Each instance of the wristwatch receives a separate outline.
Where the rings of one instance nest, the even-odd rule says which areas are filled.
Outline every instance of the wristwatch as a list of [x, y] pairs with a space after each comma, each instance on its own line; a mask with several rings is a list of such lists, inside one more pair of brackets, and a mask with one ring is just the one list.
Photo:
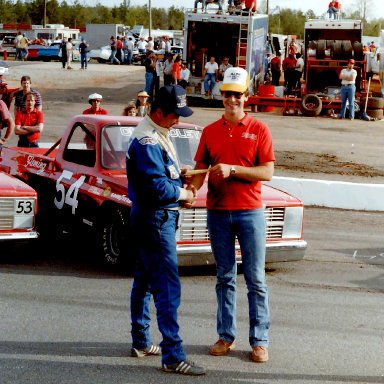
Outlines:
[[230, 171], [230, 176], [234, 176], [236, 174], [236, 170], [235, 166], [231, 166]]

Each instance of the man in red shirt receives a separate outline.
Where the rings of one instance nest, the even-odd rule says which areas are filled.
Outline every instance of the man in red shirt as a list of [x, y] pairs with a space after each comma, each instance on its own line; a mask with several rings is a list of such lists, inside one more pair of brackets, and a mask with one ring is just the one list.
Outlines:
[[284, 83], [286, 94], [291, 94], [293, 89], [294, 89], [296, 82], [295, 71], [297, 60], [294, 54], [290, 53], [283, 61], [282, 64], [282, 68], [284, 72]]
[[180, 56], [177, 56], [173, 64], [172, 69], [172, 76], [173, 84], [177, 85], [181, 79], [181, 64], [182, 60]]
[[108, 111], [102, 108], [101, 109], [102, 95], [95, 93], [94, 93], [90, 95], [89, 94], [88, 101], [91, 106], [91, 107], [83, 111], [82, 114], [87, 114], [104, 115], [108, 115]]
[[281, 73], [281, 53], [277, 51], [276, 56], [274, 56], [271, 60], [270, 65], [272, 76], [272, 80], [271, 84], [275, 86], [279, 86], [280, 79]]
[[[266, 125], [250, 116], [244, 110], [244, 104], [248, 99], [249, 77], [247, 71], [240, 67], [226, 69], [220, 90], [225, 110], [222, 118], [206, 127], [203, 131], [195, 157], [196, 164], [195, 169], [209, 169], [207, 202], [208, 216], [208, 228], [217, 270], [216, 290], [218, 307], [217, 314], [217, 328], [219, 339], [210, 349], [210, 355], [221, 356], [226, 354], [235, 347], [236, 329], [236, 265], [235, 238], [239, 241], [242, 257], [244, 276], [248, 290], [249, 313], [250, 319], [249, 341], [252, 349], [250, 357], [253, 362], [268, 362], [268, 350], [270, 321], [268, 299], [268, 290], [265, 280], [265, 222], [264, 211], [261, 195], [261, 181], [272, 179], [275, 159], [270, 131]], [[204, 182], [205, 174], [194, 175], [188, 188], [192, 190], [199, 189]]]
[[339, 16], [341, 5], [338, 1], [332, 1], [329, 3], [328, 10], [329, 18], [332, 19], [339, 19]]
[[35, 107], [36, 99], [36, 95], [32, 93], [28, 93], [23, 96], [25, 106], [25, 110], [19, 111], [16, 113], [15, 122], [15, 134], [19, 136], [18, 147], [39, 147], [38, 143], [40, 138], [41, 132], [43, 131], [44, 121], [43, 113]]

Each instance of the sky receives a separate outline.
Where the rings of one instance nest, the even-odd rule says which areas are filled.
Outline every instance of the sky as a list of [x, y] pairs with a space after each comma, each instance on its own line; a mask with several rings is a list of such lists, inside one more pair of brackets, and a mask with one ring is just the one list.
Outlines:
[[[325, 13], [327, 9], [330, 0], [316, 0], [312, 1], [300, 0], [269, 0], [269, 9], [272, 10], [277, 7], [301, 10], [305, 13], [308, 9], [312, 9], [317, 16]], [[194, 0], [151, 0], [151, 6], [157, 8], [168, 8], [173, 5], [177, 7], [193, 8], [194, 4]], [[371, 14], [366, 15], [370, 18], [384, 17], [384, 0], [368, 0], [370, 4]], [[101, 1], [95, 0], [86, 0], [84, 1], [92, 6], [92, 2], [99, 2], [108, 6], [120, 5], [124, 0], [105, 0]], [[343, 8], [353, 9], [356, 2], [356, 0], [341, 0], [340, 2]], [[142, 6], [148, 4], [148, 0], [130, 0], [131, 6]], [[262, 0], [256, 0], [259, 2]]]

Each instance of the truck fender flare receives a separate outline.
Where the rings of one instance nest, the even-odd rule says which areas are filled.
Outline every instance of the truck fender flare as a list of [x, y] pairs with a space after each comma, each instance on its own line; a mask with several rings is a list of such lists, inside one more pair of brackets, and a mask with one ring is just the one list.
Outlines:
[[308, 94], [303, 97], [301, 102], [300, 109], [301, 113], [305, 116], [312, 117], [318, 116], [320, 113], [322, 109], [322, 101], [320, 97], [314, 94]]

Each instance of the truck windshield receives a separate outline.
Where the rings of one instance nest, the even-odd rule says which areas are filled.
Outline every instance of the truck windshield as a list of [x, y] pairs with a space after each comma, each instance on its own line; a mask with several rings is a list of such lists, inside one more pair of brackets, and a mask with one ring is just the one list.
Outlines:
[[[105, 126], [101, 133], [101, 158], [102, 166], [107, 169], [125, 169], [125, 157], [128, 147], [128, 143], [135, 127], [133, 126]], [[193, 168], [195, 163], [194, 158], [201, 134], [201, 130], [192, 128], [188, 128], [177, 126], [171, 130], [170, 135], [178, 154], [181, 168]]]

